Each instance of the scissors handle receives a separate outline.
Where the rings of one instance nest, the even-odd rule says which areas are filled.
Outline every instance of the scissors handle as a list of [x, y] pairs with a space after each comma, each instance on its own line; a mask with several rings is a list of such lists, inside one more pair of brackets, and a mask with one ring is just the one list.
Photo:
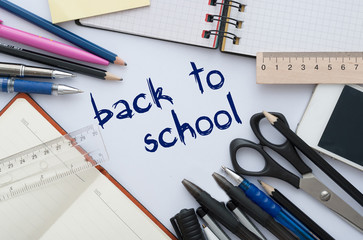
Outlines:
[[[280, 154], [282, 156], [292, 164], [299, 172], [299, 173], [303, 175], [312, 172], [312, 169], [307, 165], [305, 163], [300, 157], [297, 152], [295, 148], [291, 143], [291, 142], [286, 139], [284, 143], [280, 144], [275, 144], [266, 139], [261, 132], [259, 123], [265, 116], [261, 113], [256, 113], [251, 117], [250, 122], [251, 127], [254, 133], [259, 140], [261, 145], [266, 146]], [[283, 114], [275, 112], [271, 114], [276, 116], [284, 122], [288, 126], [287, 121]]]
[[[237, 173], [242, 175], [259, 176], [268, 176], [277, 178], [285, 181], [297, 188], [299, 187], [300, 178], [295, 175], [284, 168], [280, 165], [274, 160], [264, 151], [262, 146], [245, 139], [238, 138], [233, 140], [230, 144], [230, 153], [232, 164], [234, 169]], [[265, 161], [265, 167], [260, 171], [249, 171], [245, 169], [240, 166], [237, 160], [237, 151], [242, 148], [251, 148], [255, 150], [262, 155]]]

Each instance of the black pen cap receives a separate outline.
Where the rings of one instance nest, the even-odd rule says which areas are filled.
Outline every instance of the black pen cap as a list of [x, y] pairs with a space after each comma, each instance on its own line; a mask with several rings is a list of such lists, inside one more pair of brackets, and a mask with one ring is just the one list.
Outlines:
[[203, 208], [208, 210], [208, 212], [212, 217], [223, 225], [234, 234], [242, 239], [255, 240], [253, 239], [259, 240], [259, 238], [238, 221], [226, 207], [224, 204], [211, 197], [211, 195], [206, 192], [199, 187], [188, 180], [184, 179], [182, 182], [183, 184], [189, 192]]
[[186, 240], [206, 240], [203, 233], [195, 212], [193, 208], [189, 209], [183, 209], [172, 218], [170, 220], [173, 227], [179, 239]]

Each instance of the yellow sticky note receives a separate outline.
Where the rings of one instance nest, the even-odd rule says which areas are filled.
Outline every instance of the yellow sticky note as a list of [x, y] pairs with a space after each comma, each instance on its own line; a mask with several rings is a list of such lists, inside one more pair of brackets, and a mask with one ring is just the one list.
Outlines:
[[104, 1], [96, 0], [48, 0], [51, 13], [52, 21], [53, 23], [57, 23], [83, 18], [104, 14], [119, 11], [135, 8], [146, 6], [150, 6], [150, 0], [102, 0]]

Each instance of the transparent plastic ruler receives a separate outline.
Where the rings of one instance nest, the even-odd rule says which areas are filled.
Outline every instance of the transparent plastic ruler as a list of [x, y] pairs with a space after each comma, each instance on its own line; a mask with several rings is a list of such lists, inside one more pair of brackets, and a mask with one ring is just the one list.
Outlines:
[[261, 52], [256, 54], [256, 82], [263, 84], [363, 84], [363, 52]]
[[97, 126], [88, 126], [71, 133], [62, 136], [50, 141], [41, 144], [26, 150], [0, 160], [0, 201], [6, 200], [55, 181], [67, 176], [80, 172], [108, 160], [108, 155], [100, 132]]

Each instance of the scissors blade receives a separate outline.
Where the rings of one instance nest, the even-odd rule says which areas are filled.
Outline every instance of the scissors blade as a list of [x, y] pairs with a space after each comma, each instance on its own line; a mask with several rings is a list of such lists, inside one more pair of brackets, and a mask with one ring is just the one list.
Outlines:
[[335, 212], [341, 216], [345, 219], [350, 223], [362, 231], [363, 231], [363, 217], [337, 195], [317, 179], [312, 173], [308, 173], [303, 175], [303, 177], [300, 181], [300, 188], [313, 197], [319, 201], [327, 207]]

